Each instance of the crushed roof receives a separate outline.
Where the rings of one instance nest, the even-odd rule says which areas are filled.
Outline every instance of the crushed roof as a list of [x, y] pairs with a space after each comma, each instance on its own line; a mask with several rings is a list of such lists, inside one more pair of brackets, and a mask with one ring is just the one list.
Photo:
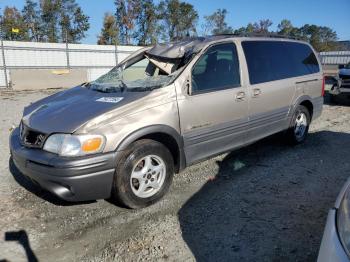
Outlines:
[[157, 44], [150, 49], [146, 51], [146, 55], [147, 54], [154, 57], [170, 59], [179, 59], [188, 55], [199, 52], [204, 46], [213, 41], [228, 38], [228, 36], [220, 35], [221, 36], [199, 37], [191, 38], [179, 41], [167, 43]]
[[174, 42], [157, 44], [145, 52], [150, 56], [160, 59], [168, 59], [166, 60], [172, 59], [176, 60], [190, 55], [198, 52], [202, 50], [207, 44], [211, 42], [228, 38], [237, 37], [249, 37], [280, 38], [278, 39], [285, 38], [289, 38], [287, 37], [276, 34], [267, 34], [269, 35], [255, 34], [242, 35], [232, 34], [224, 34], [220, 35], [211, 36], [203, 37], [194, 37]]

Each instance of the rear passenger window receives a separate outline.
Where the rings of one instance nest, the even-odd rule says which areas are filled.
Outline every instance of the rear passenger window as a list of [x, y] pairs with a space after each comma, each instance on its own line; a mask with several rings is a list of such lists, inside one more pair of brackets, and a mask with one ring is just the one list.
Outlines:
[[215, 90], [220, 90], [240, 86], [239, 63], [236, 48], [232, 42], [228, 44], [220, 44], [209, 48], [205, 53], [197, 62], [194, 66], [192, 70], [192, 91], [195, 93], [208, 91]]
[[288, 48], [289, 50], [289, 56], [293, 65], [295, 65], [295, 75], [298, 76], [310, 74], [319, 72], [319, 65], [314, 53], [309, 46], [303, 44], [297, 43], [288, 43], [292, 45]]
[[295, 42], [271, 41], [244, 41], [242, 45], [247, 62], [249, 73], [250, 83], [255, 84], [277, 80], [311, 74], [319, 72], [319, 65], [314, 53], [308, 45]]

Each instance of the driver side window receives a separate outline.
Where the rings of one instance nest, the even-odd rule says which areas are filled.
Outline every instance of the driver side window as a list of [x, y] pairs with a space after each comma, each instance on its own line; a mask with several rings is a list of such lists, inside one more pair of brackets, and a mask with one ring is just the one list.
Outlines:
[[232, 43], [226, 43], [213, 46], [208, 49], [197, 62], [194, 66], [192, 70], [192, 92], [195, 93], [207, 92], [232, 88], [240, 86], [240, 81], [239, 64], [237, 52], [235, 45]]

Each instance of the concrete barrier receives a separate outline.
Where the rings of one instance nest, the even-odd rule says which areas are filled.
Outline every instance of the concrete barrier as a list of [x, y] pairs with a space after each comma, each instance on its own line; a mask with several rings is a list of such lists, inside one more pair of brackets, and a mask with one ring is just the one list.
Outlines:
[[10, 72], [11, 82], [13, 90], [32, 90], [54, 88], [66, 88], [75, 86], [87, 81], [87, 69], [72, 69], [70, 70], [64, 69], [13, 69]]

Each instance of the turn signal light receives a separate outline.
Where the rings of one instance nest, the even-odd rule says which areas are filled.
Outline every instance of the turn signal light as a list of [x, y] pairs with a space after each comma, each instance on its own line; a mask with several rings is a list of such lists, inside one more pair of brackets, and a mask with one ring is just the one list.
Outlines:
[[100, 138], [92, 138], [85, 141], [82, 146], [82, 151], [87, 152], [98, 151], [100, 148], [102, 144], [102, 139]]

